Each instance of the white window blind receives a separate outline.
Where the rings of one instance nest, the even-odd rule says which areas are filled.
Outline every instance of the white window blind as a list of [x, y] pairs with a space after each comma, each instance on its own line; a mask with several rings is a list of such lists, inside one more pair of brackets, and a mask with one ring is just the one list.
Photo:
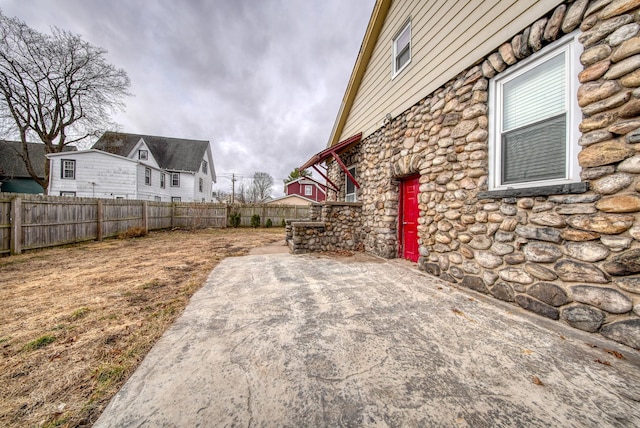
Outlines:
[[506, 184], [563, 178], [566, 174], [567, 123], [566, 89], [566, 52], [562, 51], [557, 55], [548, 59], [522, 74], [504, 83], [502, 90], [503, 104], [501, 149], [502, 155], [502, 183]]
[[544, 62], [532, 69], [505, 83], [503, 87], [504, 106], [503, 125], [503, 132], [517, 128], [555, 116], [566, 111], [565, 64], [565, 53], [561, 52], [560, 54]]

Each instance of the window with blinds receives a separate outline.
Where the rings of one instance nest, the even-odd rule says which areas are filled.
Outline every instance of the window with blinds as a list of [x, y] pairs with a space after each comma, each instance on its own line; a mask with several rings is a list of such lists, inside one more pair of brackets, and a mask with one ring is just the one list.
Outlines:
[[573, 68], [572, 63], [578, 49], [575, 40], [571, 37], [538, 52], [523, 63], [498, 75], [491, 83], [492, 101], [490, 107], [492, 123], [490, 181], [493, 188], [526, 187], [574, 181], [577, 168], [577, 150], [572, 145], [577, 133], [577, 124], [574, 115], [580, 113], [575, 101], [575, 84], [572, 78]]

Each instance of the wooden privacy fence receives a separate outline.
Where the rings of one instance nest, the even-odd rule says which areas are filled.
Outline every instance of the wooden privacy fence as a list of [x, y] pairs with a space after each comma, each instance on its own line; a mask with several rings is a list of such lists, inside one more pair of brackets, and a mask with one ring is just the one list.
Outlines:
[[277, 227], [281, 225], [283, 219], [301, 219], [309, 217], [310, 209], [309, 205], [298, 205], [254, 204], [245, 204], [241, 205], [228, 205], [229, 209], [229, 214], [236, 212], [240, 214], [241, 221], [239, 226], [250, 226], [252, 216], [256, 214], [260, 216], [260, 224], [263, 228], [268, 219], [271, 219], [273, 226]]
[[283, 219], [306, 218], [309, 214], [309, 206], [255, 204], [247, 205], [235, 205], [204, 203], [176, 203], [134, 200], [117, 200], [0, 193], [0, 254], [19, 254], [23, 251], [116, 236], [132, 228], [141, 228], [145, 231], [174, 228], [183, 228], [226, 227], [230, 213], [240, 213], [241, 226], [250, 226], [251, 217], [255, 214], [260, 215], [260, 223], [263, 227], [269, 218], [274, 226], [280, 226]]

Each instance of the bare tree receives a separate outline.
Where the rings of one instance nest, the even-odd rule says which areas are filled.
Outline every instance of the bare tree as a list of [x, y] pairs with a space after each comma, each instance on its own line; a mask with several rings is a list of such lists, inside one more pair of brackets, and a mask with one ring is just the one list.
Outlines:
[[249, 191], [250, 187], [246, 183], [245, 179], [241, 178], [237, 180], [235, 195], [235, 202], [243, 204], [250, 201]]
[[221, 189], [214, 189], [213, 192], [213, 198], [219, 203], [226, 203], [230, 202], [231, 198], [231, 192], [226, 191]]
[[31, 137], [44, 143], [46, 153], [62, 152], [65, 146], [80, 142], [90, 136], [96, 136], [112, 124], [109, 118], [111, 114], [124, 107], [122, 99], [128, 95], [130, 81], [125, 71], [108, 63], [105, 58], [106, 50], [92, 45], [79, 36], [54, 27], [50, 35], [37, 32], [16, 18], [9, 18], [0, 13], [0, 123], [3, 133], [18, 136], [23, 148], [21, 156], [30, 175], [46, 192], [49, 184], [49, 162], [45, 160], [45, 177], [37, 177], [26, 144]]
[[270, 174], [263, 172], [255, 172], [253, 176], [253, 181], [250, 190], [250, 198], [252, 202], [261, 202], [270, 197], [272, 190], [274, 182], [273, 178]]

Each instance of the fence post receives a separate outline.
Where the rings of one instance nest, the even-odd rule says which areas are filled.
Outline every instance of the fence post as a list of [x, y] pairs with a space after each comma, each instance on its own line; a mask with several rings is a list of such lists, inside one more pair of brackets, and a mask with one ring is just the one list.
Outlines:
[[22, 228], [22, 217], [21, 219], [22, 210], [21, 206], [22, 204], [21, 198], [17, 197], [11, 200], [11, 223], [10, 246], [10, 253], [13, 255], [21, 254], [22, 250], [21, 234]]
[[173, 201], [171, 204], [171, 219], [170, 226], [171, 224], [171, 229], [174, 229], [175, 225], [175, 204]]
[[97, 201], [97, 234], [96, 238], [99, 242], [103, 240], [103, 201], [99, 199]]
[[148, 202], [143, 200], [142, 205], [142, 215], [143, 229], [145, 233], [146, 235], [149, 231], [148, 226]]
[[266, 205], [263, 201], [262, 205], [261, 216], [261, 227], [264, 227], [265, 225], [266, 219], [265, 221], [266, 211]]

